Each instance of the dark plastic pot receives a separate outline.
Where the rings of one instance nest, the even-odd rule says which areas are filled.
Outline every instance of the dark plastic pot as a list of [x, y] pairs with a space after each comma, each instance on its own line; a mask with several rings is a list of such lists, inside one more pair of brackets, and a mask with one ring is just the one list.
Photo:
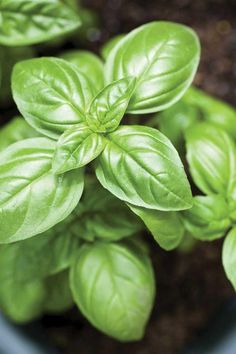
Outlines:
[[41, 328], [37, 324], [22, 326], [18, 326], [14, 325], [7, 320], [4, 316], [0, 314], [0, 354], [60, 354], [57, 350], [53, 348], [46, 342], [45, 337]]
[[[189, 346], [187, 349], [179, 354], [236, 354], [236, 298], [234, 297], [226, 303], [209, 323], [208, 327], [206, 329], [200, 336], [199, 340]], [[211, 300], [214, 301], [214, 299]]]

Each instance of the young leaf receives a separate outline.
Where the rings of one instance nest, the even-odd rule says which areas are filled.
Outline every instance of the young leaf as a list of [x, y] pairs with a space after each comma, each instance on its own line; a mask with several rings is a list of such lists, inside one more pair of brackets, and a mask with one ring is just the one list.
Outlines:
[[135, 84], [135, 78], [125, 78], [118, 81], [114, 82], [107, 86], [95, 97], [90, 106], [86, 119], [88, 124], [92, 130], [103, 133], [112, 131], [116, 129], [124, 115], [130, 100]]
[[182, 25], [169, 22], [163, 22], [159, 21], [146, 24], [134, 30], [119, 41], [113, 50], [109, 54], [105, 68], [107, 83], [129, 76], [136, 77], [136, 87], [128, 107], [129, 113], [150, 113], [166, 109], [180, 98], [191, 84], [199, 62], [200, 50], [199, 40], [195, 33], [189, 28]]
[[102, 151], [105, 147], [106, 143], [106, 139], [100, 134], [93, 132], [87, 125], [83, 124], [79, 124], [72, 127], [66, 130], [64, 134], [59, 138], [55, 152], [52, 165], [55, 173], [63, 173], [70, 170], [74, 169], [79, 168], [87, 164], [96, 158]]
[[7, 243], [28, 238], [43, 232], [50, 228], [64, 219], [70, 214], [79, 202], [83, 188], [83, 174], [81, 170], [74, 172], [70, 172], [64, 175], [57, 176], [52, 173], [51, 166], [53, 153], [55, 148], [55, 143], [46, 138], [34, 138], [21, 141], [10, 146], [0, 154], [0, 243]]
[[28, 123], [41, 133], [54, 139], [56, 139], [67, 129], [74, 125], [85, 121], [85, 112], [96, 92], [93, 86], [84, 74], [79, 72], [74, 65], [61, 59], [53, 58], [39, 58], [20, 62], [14, 67], [12, 81], [13, 96], [18, 108]]
[[186, 229], [191, 233], [194, 237], [203, 241], [210, 241], [224, 236], [227, 230], [231, 226], [230, 214], [228, 206], [226, 201], [224, 197], [219, 195], [211, 195], [209, 196], [200, 196], [194, 197], [193, 202], [193, 207], [187, 211], [183, 212], [183, 218]]
[[187, 159], [190, 166], [190, 171], [196, 185], [206, 194], [217, 194], [219, 193], [225, 196], [231, 196], [233, 186], [234, 188], [236, 177], [236, 151], [234, 142], [227, 133], [211, 124], [205, 123], [200, 123], [192, 127], [186, 132], [187, 150]]
[[235, 290], [236, 290], [236, 228], [233, 228], [228, 234], [225, 239], [224, 242], [223, 246], [222, 259], [225, 272], [227, 277], [231, 283]]
[[133, 212], [140, 217], [153, 236], [157, 243], [164, 249], [168, 251], [176, 248], [180, 243], [183, 237], [184, 233], [184, 228], [180, 217], [177, 212], [163, 212], [161, 211], [148, 209], [128, 204], [128, 205]]
[[27, 123], [23, 118], [19, 117], [15, 117], [7, 124], [1, 128], [0, 133], [0, 151], [4, 150], [7, 147], [15, 142], [29, 138], [37, 137], [40, 135], [31, 126], [27, 124]]
[[0, 5], [1, 24], [0, 31], [0, 44], [8, 46], [18, 46], [34, 44], [49, 40], [72, 31], [80, 26], [80, 20], [77, 14], [59, 0], [39, 0], [35, 1], [29, 0], [1, 0]]
[[76, 66], [78, 70], [88, 77], [96, 89], [96, 91], [100, 91], [104, 86], [104, 70], [103, 66], [104, 66], [100, 58], [94, 54], [88, 51], [80, 50], [75, 50], [71, 51], [68, 51], [61, 55], [60, 57], [63, 59], [68, 61]]
[[177, 210], [186, 209], [191, 207], [191, 193], [188, 181], [185, 174], [183, 166], [177, 152], [168, 139], [157, 130], [152, 128], [141, 126], [121, 126], [114, 132], [106, 135], [108, 142], [104, 150], [97, 160], [96, 173], [98, 179], [102, 185], [117, 197], [129, 203], [139, 206], [151, 209], [163, 210]]
[[108, 243], [98, 242], [90, 245], [88, 244], [82, 247], [74, 261], [71, 271], [70, 282], [73, 296], [76, 303], [83, 314], [94, 326], [103, 332], [121, 341], [130, 341], [142, 338], [146, 324], [152, 308], [155, 292], [155, 282], [152, 267], [148, 255], [139, 247], [134, 245], [134, 243]]

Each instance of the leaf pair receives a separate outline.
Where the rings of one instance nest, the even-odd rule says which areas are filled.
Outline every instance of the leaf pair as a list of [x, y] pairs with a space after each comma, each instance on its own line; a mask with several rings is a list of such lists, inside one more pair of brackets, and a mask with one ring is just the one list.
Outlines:
[[64, 134], [59, 138], [53, 162], [53, 168], [56, 173], [63, 173], [69, 170], [82, 167], [98, 157], [104, 149], [107, 143], [107, 141], [103, 133], [107, 133], [116, 129], [118, 126], [124, 114], [129, 102], [134, 86], [134, 80], [127, 79], [123, 79], [105, 87], [93, 100], [90, 105], [88, 110], [85, 114], [85, 122], [74, 126], [66, 130]]
[[192, 127], [186, 132], [187, 148], [187, 157], [190, 167], [190, 171], [194, 181], [198, 188], [208, 196], [194, 197], [194, 205], [191, 210], [184, 212], [187, 229], [197, 238], [209, 240], [223, 236], [232, 224], [232, 220], [235, 208], [236, 169], [236, 147], [234, 142], [230, 136], [223, 130], [218, 127], [208, 123], [201, 123]]

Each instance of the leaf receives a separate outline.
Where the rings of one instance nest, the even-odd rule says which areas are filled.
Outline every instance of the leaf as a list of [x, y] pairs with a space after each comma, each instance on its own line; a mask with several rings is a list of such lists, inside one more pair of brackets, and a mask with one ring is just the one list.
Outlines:
[[155, 128], [159, 128], [162, 133], [172, 142], [175, 147], [179, 152], [179, 153], [184, 154], [184, 132], [195, 123], [197, 123], [199, 117], [198, 110], [194, 107], [186, 103], [182, 99], [175, 104], [162, 112], [158, 113], [149, 121], [148, 121], [147, 125]]
[[1, 283], [0, 292], [0, 304], [1, 308], [8, 317], [15, 322], [22, 323], [28, 322], [38, 317], [42, 312], [44, 298], [46, 294], [44, 286], [42, 282], [35, 280], [24, 285], [20, 284], [16, 284], [9, 279], [7, 282]]
[[176, 248], [180, 243], [183, 237], [184, 233], [184, 228], [180, 217], [177, 212], [163, 212], [161, 211], [148, 209], [128, 204], [129, 208], [137, 215], [141, 218], [144, 223], [153, 236], [156, 242], [164, 249], [168, 251]]
[[19, 110], [31, 126], [41, 133], [54, 139], [56, 139], [67, 129], [74, 125], [85, 121], [85, 112], [95, 93], [93, 86], [84, 74], [80, 73], [74, 65], [61, 59], [53, 58], [38, 58], [21, 62], [16, 65], [13, 71], [12, 82], [13, 96]]
[[0, 264], [1, 268], [0, 279], [1, 284], [3, 284], [9, 279], [14, 283], [23, 285], [37, 279], [41, 280], [64, 270], [70, 266], [73, 257], [79, 246], [79, 240], [72, 230], [72, 222], [69, 223], [64, 221], [48, 231], [29, 239], [9, 244], [1, 245], [0, 250]]
[[100, 91], [104, 86], [104, 66], [100, 58], [94, 54], [88, 51], [82, 50], [72, 50], [64, 53], [60, 56], [63, 59], [68, 61], [76, 66], [79, 71], [89, 78], [92, 83], [96, 89], [96, 91]]
[[163, 210], [179, 210], [191, 207], [191, 191], [180, 159], [175, 149], [168, 139], [157, 130], [152, 128], [141, 126], [121, 126], [114, 132], [107, 135], [108, 142], [104, 150], [97, 160], [96, 171], [97, 178], [104, 187], [117, 197], [131, 204], [152, 209]]
[[129, 104], [128, 112], [133, 113], [150, 113], [166, 109], [180, 99], [190, 85], [194, 76], [199, 62], [200, 48], [198, 37], [190, 28], [182, 25], [169, 22], [158, 21], [146, 24], [134, 30], [123, 38], [118, 43], [109, 55], [105, 66], [106, 80], [107, 83], [129, 76], [136, 77], [136, 88]]
[[100, 53], [101, 51], [101, 55], [104, 60], [107, 60], [108, 57], [113, 48], [120, 42], [120, 40], [124, 38], [125, 34], [120, 34], [113, 37], [106, 42], [102, 47]]
[[48, 313], [57, 313], [69, 310], [73, 305], [73, 300], [71, 291], [69, 285], [69, 274], [67, 270], [45, 279], [45, 283], [47, 294], [44, 303], [44, 310]]
[[81, 170], [63, 175], [57, 176], [53, 174], [51, 168], [52, 157], [55, 147], [55, 143], [45, 138], [34, 138], [21, 141], [12, 145], [0, 154], [0, 243], [7, 243], [28, 238], [43, 232], [47, 230], [67, 217], [73, 210], [79, 202], [83, 188], [83, 174]]
[[225, 102], [222, 101], [217, 98], [212, 97], [205, 92], [194, 87], [190, 87], [182, 99], [185, 104], [199, 110], [199, 117], [210, 123], [217, 125], [219, 128], [223, 129], [230, 135], [235, 139], [236, 137], [236, 127], [235, 123], [236, 119], [236, 110], [231, 106]]
[[83, 314], [95, 327], [110, 336], [121, 341], [129, 341], [141, 339], [152, 307], [155, 293], [155, 284], [153, 270], [149, 259], [146, 253], [133, 243], [110, 243], [96, 242], [98, 243], [83, 245], [74, 261], [70, 276], [70, 282], [73, 296], [76, 303]]
[[142, 229], [142, 224], [139, 220], [129, 209], [126, 204], [115, 197], [101, 186], [98, 181], [87, 177], [86, 179], [85, 190], [80, 204], [82, 210], [79, 210], [79, 218], [76, 227], [81, 238], [85, 239], [87, 241], [102, 240], [110, 242], [111, 241], [115, 241], [133, 235]]
[[55, 173], [63, 173], [70, 170], [79, 168], [86, 165], [97, 157], [102, 151], [106, 145], [106, 141], [103, 136], [92, 131], [87, 125], [83, 124], [79, 124], [72, 127], [66, 130], [64, 134], [59, 138], [53, 159], [52, 165]]
[[222, 256], [223, 266], [227, 277], [231, 283], [235, 290], [236, 290], [236, 228], [234, 227], [228, 234], [224, 240]]
[[0, 151], [4, 150], [7, 147], [15, 142], [29, 138], [38, 137], [39, 135], [23, 118], [19, 117], [14, 117], [11, 121], [1, 128], [0, 133]]
[[192, 127], [186, 132], [187, 150], [187, 159], [190, 166], [190, 171], [195, 184], [197, 185], [200, 190], [207, 194], [217, 194], [219, 193], [225, 196], [232, 194], [232, 189], [235, 185], [236, 175], [236, 151], [234, 142], [227, 133], [211, 124], [205, 123], [200, 123]]
[[193, 202], [193, 207], [187, 211], [183, 212], [183, 218], [186, 229], [191, 233], [194, 237], [203, 241], [209, 241], [217, 239], [223, 237], [231, 224], [230, 215], [229, 209], [226, 201], [224, 197], [219, 195], [211, 195], [209, 196], [200, 196], [194, 197]]
[[95, 97], [90, 106], [86, 119], [88, 124], [92, 130], [103, 133], [112, 131], [116, 129], [124, 115], [130, 100], [135, 84], [135, 79], [131, 78], [124, 78], [111, 84], [107, 86]]
[[35, 1], [29, 0], [1, 0], [0, 5], [1, 24], [0, 31], [0, 43], [7, 46], [15, 46], [30, 45], [50, 40], [57, 37], [77, 29], [80, 25], [80, 20], [77, 14], [59, 0], [39, 0]]

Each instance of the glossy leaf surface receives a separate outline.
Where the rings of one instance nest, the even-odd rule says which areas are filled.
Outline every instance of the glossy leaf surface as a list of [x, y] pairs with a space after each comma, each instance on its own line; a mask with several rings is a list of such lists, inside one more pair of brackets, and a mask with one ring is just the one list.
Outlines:
[[123, 38], [119, 42], [110, 53], [107, 60], [105, 68], [107, 83], [129, 76], [136, 77], [136, 88], [130, 102], [128, 109], [129, 113], [147, 113], [159, 111], [165, 109], [176, 102], [185, 92], [190, 85], [194, 76], [199, 62], [200, 48], [198, 39], [195, 33], [188, 27], [176, 23], [158, 21], [146, 24], [134, 30]]
[[74, 65], [62, 59], [52, 58], [38, 58], [21, 62], [16, 65], [13, 72], [12, 82], [13, 96], [19, 110], [27, 121], [37, 130], [41, 133], [52, 138], [56, 139], [67, 129], [73, 125], [85, 121], [85, 112], [95, 93], [93, 86], [84, 74], [80, 73]]
[[97, 160], [96, 175], [103, 186], [120, 199], [135, 205], [158, 210], [177, 210], [186, 209], [191, 207], [191, 191], [185, 174], [184, 169], [178, 154], [168, 139], [157, 130], [152, 128], [140, 126], [121, 126], [114, 132], [107, 135], [108, 142], [104, 150]]
[[64, 134], [59, 138], [53, 160], [53, 170], [57, 173], [63, 173], [86, 165], [97, 157], [102, 151], [106, 145], [106, 141], [102, 135], [98, 134], [91, 130], [88, 126], [84, 124], [79, 124], [81, 125], [76, 125], [66, 130]]
[[196, 185], [206, 194], [214, 194], [221, 193], [223, 196], [232, 195], [232, 189], [235, 189], [236, 173], [236, 151], [234, 142], [227, 133], [211, 124], [204, 123], [193, 126], [186, 132], [187, 148], [187, 159], [190, 166], [190, 171]]
[[146, 253], [132, 243], [106, 243], [98, 242], [98, 243], [83, 246], [74, 262], [70, 278], [72, 291], [76, 303], [83, 314], [95, 327], [107, 334], [121, 341], [127, 341], [136, 340], [142, 338], [145, 326], [152, 308], [155, 289], [153, 270], [149, 259]]
[[135, 86], [135, 80], [131, 78], [125, 78], [118, 81], [114, 82], [107, 86], [95, 97], [90, 106], [87, 116], [87, 122], [91, 129], [97, 132], [109, 132], [115, 130], [118, 126], [125, 113]]
[[79, 202], [83, 188], [83, 175], [82, 171], [70, 172], [64, 175], [57, 176], [53, 174], [51, 168], [52, 156], [56, 145], [48, 139], [44, 138], [34, 138], [21, 141], [10, 146], [0, 154], [0, 238], [0, 242], [5, 243], [11, 242], [28, 238], [43, 232], [50, 228], [64, 219], [70, 214]]

